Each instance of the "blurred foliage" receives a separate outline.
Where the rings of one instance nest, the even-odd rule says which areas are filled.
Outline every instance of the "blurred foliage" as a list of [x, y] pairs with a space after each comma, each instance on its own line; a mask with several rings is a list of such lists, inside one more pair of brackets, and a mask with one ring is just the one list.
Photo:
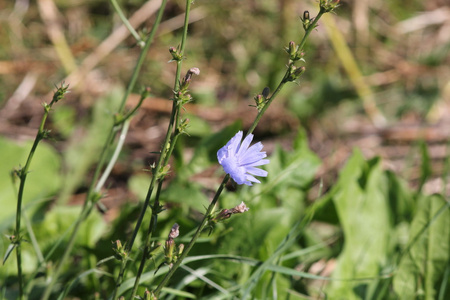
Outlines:
[[[420, 188], [412, 188], [399, 176], [383, 168], [381, 158], [365, 159], [358, 149], [354, 151], [334, 183], [319, 193], [314, 189], [321, 161], [308, 145], [308, 131], [296, 129], [289, 135], [291, 143], [274, 146], [267, 169], [269, 176], [253, 187], [231, 187], [220, 199], [220, 208], [231, 208], [243, 201], [251, 208], [248, 212], [219, 224], [200, 239], [165, 291], [164, 299], [234, 299], [250, 294], [256, 299], [445, 299], [450, 299], [450, 216], [449, 201], [444, 194], [425, 195], [421, 187], [430, 176], [432, 167], [426, 144], [421, 145]], [[79, 212], [72, 195], [83, 195], [104, 138], [105, 130], [113, 120], [111, 114], [122, 94], [139, 51], [134, 40], [130, 36], [103, 59], [79, 83], [72, 86], [72, 98], [52, 111], [52, 134], [57, 140], [40, 145], [31, 169], [25, 195], [25, 210], [48, 265], [40, 266], [32, 245], [24, 242], [23, 256], [30, 299], [38, 299], [64, 246], [66, 236]], [[374, 103], [391, 122], [410, 118], [433, 121], [436, 110], [448, 100], [450, 43], [444, 22], [416, 26], [419, 12], [434, 13], [449, 10], [445, 1], [344, 1], [333, 17], [372, 93]], [[197, 104], [207, 109], [217, 107], [230, 112], [253, 103], [252, 98], [266, 86], [274, 90], [284, 71], [286, 58], [283, 48], [291, 40], [298, 42], [303, 31], [299, 17], [305, 9], [315, 14], [318, 1], [240, 1], [236, 0], [198, 1], [194, 3], [184, 68], [199, 67], [202, 73], [190, 86]], [[133, 156], [132, 142], [121, 156], [122, 172], [108, 184], [133, 192], [137, 203], [125, 196], [114, 219], [109, 221], [96, 211], [85, 224], [59, 286], [66, 298], [94, 299], [94, 293], [105, 300], [113, 289], [119, 262], [113, 258], [112, 241], [128, 239], [148, 188], [150, 174], [142, 171], [152, 162], [153, 156]], [[216, 151], [241, 128], [245, 120], [227, 119], [222, 130], [192, 113], [188, 136], [180, 138], [171, 167], [171, 175], [160, 198], [168, 209], [159, 216], [156, 241], [163, 242], [174, 222], [180, 224], [181, 234], [176, 243], [187, 243], [223, 174], [216, 166]], [[37, 3], [24, 1], [3, 1], [0, 5], [0, 105], [8, 107], [14, 93], [27, 74], [36, 80], [26, 101], [39, 104], [53, 85], [67, 75], [51, 41]], [[344, 68], [324, 27], [320, 24], [304, 48], [307, 71], [298, 85], [288, 85], [276, 100], [307, 129], [314, 123], [332, 121], [334, 130], [356, 114], [366, 117], [357, 89]], [[79, 67], [93, 51], [120, 23], [110, 4], [104, 1], [69, 0], [56, 2], [59, 22], [76, 63]], [[183, 13], [184, 0], [169, 1], [160, 33], [149, 53], [135, 92], [143, 86], [151, 86], [153, 98], [171, 98], [175, 65], [166, 63], [170, 58], [168, 48], [179, 44], [181, 23], [175, 18]], [[16, 197], [8, 171], [24, 163], [31, 144], [13, 141], [2, 137], [0, 141], [0, 228], [2, 233], [10, 234], [14, 219]], [[0, 298], [13, 299], [18, 295], [15, 262], [10, 257], [0, 271]], [[164, 266], [155, 273], [163, 258], [162, 250], [147, 265], [139, 293], [155, 286], [168, 267]], [[30, 127], [37, 114], [33, 105], [24, 107], [20, 115], [9, 119], [8, 125]], [[128, 297], [138, 264], [131, 264], [121, 291]], [[119, 1], [128, 17], [137, 11], [146, 1]], [[133, 257], [138, 262], [143, 236], [143, 230], [138, 237]], [[17, 138], [14, 127], [6, 126], [2, 134]], [[154, 17], [150, 17], [139, 29], [143, 33], [150, 28]], [[5, 253], [10, 241], [5, 237], [0, 242], [1, 254]], [[163, 125], [165, 117], [158, 115], [152, 128]], [[141, 117], [140, 122], [151, 120], [152, 116]], [[160, 145], [151, 145], [155, 152]]]

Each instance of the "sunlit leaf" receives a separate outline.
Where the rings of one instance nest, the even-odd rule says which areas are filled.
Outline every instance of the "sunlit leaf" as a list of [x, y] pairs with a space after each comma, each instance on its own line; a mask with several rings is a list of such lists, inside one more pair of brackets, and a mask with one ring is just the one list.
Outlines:
[[423, 299], [436, 299], [439, 292], [438, 290], [450, 261], [450, 204], [438, 195], [420, 198], [416, 214], [411, 225], [410, 233], [409, 246], [406, 253], [402, 256], [398, 270], [394, 279], [394, 287], [399, 299], [415, 299], [418, 297], [423, 297]]

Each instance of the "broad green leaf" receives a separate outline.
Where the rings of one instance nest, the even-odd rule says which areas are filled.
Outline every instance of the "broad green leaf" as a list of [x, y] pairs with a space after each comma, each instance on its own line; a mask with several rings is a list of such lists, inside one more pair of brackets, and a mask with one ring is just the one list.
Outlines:
[[[366, 283], [356, 283], [346, 280], [357, 280], [363, 278], [374, 278], [378, 276], [386, 263], [390, 249], [390, 242], [392, 227], [389, 211], [387, 181], [382, 170], [380, 161], [376, 159], [366, 162], [362, 155], [359, 151], [355, 151], [342, 171], [332, 198], [342, 227], [344, 238], [344, 245], [338, 259], [336, 268], [333, 273], [334, 279], [328, 293], [335, 299], [364, 299], [365, 294], [370, 285]], [[375, 280], [372, 284], [378, 284]]]
[[[60, 237], [62, 233], [74, 225], [80, 214], [81, 208], [80, 206], [58, 206], [49, 211], [48, 211], [43, 222], [35, 225], [35, 234], [40, 244], [44, 246], [49, 246], [55, 242]], [[99, 239], [106, 229], [106, 225], [101, 215], [95, 212], [90, 214], [88, 218], [82, 224], [76, 240], [77, 245], [88, 247], [93, 247], [98, 239]]]
[[189, 118], [189, 122], [187, 130], [189, 137], [196, 136], [205, 136], [210, 134], [211, 132], [211, 127], [208, 122], [204, 120], [193, 114], [187, 114], [183, 116], [183, 119]]
[[[23, 143], [17, 143], [0, 137], [0, 202], [0, 231], [4, 232], [7, 227], [11, 225], [15, 218], [17, 206], [17, 191], [19, 184], [19, 179], [15, 177], [16, 183], [14, 187], [11, 179], [10, 172], [14, 169], [24, 166], [33, 143], [31, 140]], [[22, 206], [24, 210], [33, 201], [39, 201], [55, 193], [61, 185], [61, 180], [60, 175], [61, 159], [54, 149], [44, 141], [39, 144], [37, 148], [29, 169], [29, 173], [27, 176]]]
[[432, 196], [420, 198], [416, 214], [411, 225], [409, 242], [407, 250], [402, 257], [396, 274], [394, 278], [394, 289], [400, 299], [436, 299], [446, 270], [450, 262], [450, 203], [438, 195], [432, 195]]
[[284, 151], [278, 146], [269, 158], [271, 162], [264, 167], [268, 172], [268, 181], [265, 187], [267, 189], [283, 189], [292, 186], [298, 188], [305, 188], [312, 181], [317, 170], [320, 165], [320, 160], [309, 148], [307, 144], [307, 139], [304, 131], [300, 130], [299, 133], [294, 142], [294, 150], [290, 152]]
[[185, 207], [193, 208], [197, 211], [204, 212], [204, 207], [207, 207], [209, 203], [208, 199], [201, 189], [200, 185], [194, 183], [188, 182], [183, 183], [178, 181], [174, 181], [170, 183], [168, 188], [164, 190], [161, 194], [161, 200], [165, 203], [177, 203]]

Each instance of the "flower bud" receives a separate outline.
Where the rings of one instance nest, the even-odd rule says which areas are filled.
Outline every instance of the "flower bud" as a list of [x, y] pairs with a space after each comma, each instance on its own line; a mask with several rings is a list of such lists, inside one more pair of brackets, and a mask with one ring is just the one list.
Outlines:
[[249, 210], [249, 209], [245, 204], [244, 202], [240, 202], [242, 203], [238, 205], [233, 208], [229, 209], [222, 209], [216, 216], [212, 218], [212, 221], [215, 223], [222, 221], [223, 221], [229, 218], [234, 214], [243, 213]]
[[121, 260], [126, 260], [128, 257], [128, 253], [125, 246], [124, 247], [119, 239], [112, 243], [116, 245], [115, 246], [112, 250], [116, 253], [114, 255], [116, 259]]
[[259, 94], [255, 96], [254, 99], [257, 106], [264, 102], [264, 98], [263, 95]]
[[298, 77], [304, 73], [306, 69], [304, 66], [298, 68], [294, 71], [294, 75], [297, 77]]
[[184, 93], [187, 89], [188, 88], [193, 74], [198, 75], [200, 74], [200, 70], [198, 68], [194, 67], [194, 68], [189, 69], [185, 76], [182, 80], [181, 84], [180, 91]]
[[194, 74], [198, 76], [200, 73], [200, 72], [199, 68], [194, 67], [190, 69], [189, 69], [188, 73]]
[[167, 239], [165, 243], [165, 249], [164, 249], [166, 260], [167, 263], [171, 263], [173, 260], [173, 255], [175, 244], [174, 240], [172, 239]]
[[266, 98], [261, 94], [259, 94], [254, 97], [255, 103], [255, 107], [259, 110], [257, 111], [261, 111], [263, 107], [264, 107], [266, 103]]
[[169, 50], [169, 52], [172, 56], [172, 60], [171, 60], [168, 62], [175, 61], [181, 61], [183, 56], [182, 56], [181, 52], [180, 54], [178, 48], [172, 47], [170, 47]]
[[165, 166], [160, 168], [158, 172], [157, 177], [159, 179], [163, 178], [168, 175], [168, 174], [170, 170], [170, 164], [166, 165]]
[[222, 221], [231, 217], [232, 213], [229, 209], [224, 209], [220, 211], [214, 219], [214, 221]]
[[51, 100], [50, 106], [64, 98], [65, 94], [70, 92], [68, 91], [69, 85], [65, 85], [65, 84], [66, 83], [62, 82], [60, 87], [56, 87], [57, 89], [54, 94], [53, 97], [52, 102]]
[[324, 11], [325, 12], [330, 12], [332, 11], [339, 6], [339, 4], [340, 0], [320, 0], [320, 9]]
[[173, 239], [179, 236], [179, 225], [176, 223], [175, 223], [172, 228], [168, 236], [169, 239]]
[[262, 96], [266, 99], [268, 98], [270, 93], [270, 89], [269, 87], [265, 87], [262, 92]]
[[157, 300], [157, 297], [155, 296], [153, 292], [151, 292], [146, 289], [144, 293], [144, 295], [143, 299], [146, 300]]
[[141, 93], [141, 98], [144, 99], [149, 97], [151, 89], [150, 87], [146, 87]]
[[305, 71], [306, 69], [304, 66], [300, 67], [296, 67], [293, 65], [291, 65], [289, 70], [289, 74], [287, 78], [286, 77], [286, 81], [294, 81], [298, 79]]
[[285, 49], [285, 51], [290, 55], [288, 56], [293, 56], [295, 54], [296, 50], [296, 46], [295, 42], [291, 41], [290, 40], [288, 47], [283, 48]]
[[184, 119], [183, 119], [179, 125], [178, 130], [179, 133], [187, 133], [186, 130], [190, 121], [190, 119], [188, 118]]
[[180, 244], [178, 247], [178, 251], [177, 256], [180, 256], [183, 252], [184, 248], [184, 244]]
[[233, 214], [238, 213], [243, 213], [249, 210], [249, 209], [242, 200], [241, 204], [240, 204], [233, 208], [231, 210]]
[[309, 26], [311, 25], [311, 21], [312, 21], [310, 17], [309, 11], [304, 11], [303, 16], [303, 18], [301, 18], [303, 25], [303, 27], [305, 31], [308, 30]]

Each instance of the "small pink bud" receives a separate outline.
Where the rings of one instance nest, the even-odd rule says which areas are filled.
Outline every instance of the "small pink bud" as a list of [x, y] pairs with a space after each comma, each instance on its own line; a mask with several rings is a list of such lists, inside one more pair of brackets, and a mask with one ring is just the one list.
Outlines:
[[242, 203], [238, 205], [232, 209], [233, 213], [243, 213], [249, 210], [249, 209], [245, 204], [244, 202], [240, 202]]
[[190, 69], [189, 68], [189, 72], [195, 74], [195, 75], [199, 75], [200, 73], [200, 72], [199, 68], [194, 67]]
[[176, 223], [175, 223], [172, 228], [170, 232], [168, 237], [169, 239], [173, 239], [179, 236], [179, 225]]

